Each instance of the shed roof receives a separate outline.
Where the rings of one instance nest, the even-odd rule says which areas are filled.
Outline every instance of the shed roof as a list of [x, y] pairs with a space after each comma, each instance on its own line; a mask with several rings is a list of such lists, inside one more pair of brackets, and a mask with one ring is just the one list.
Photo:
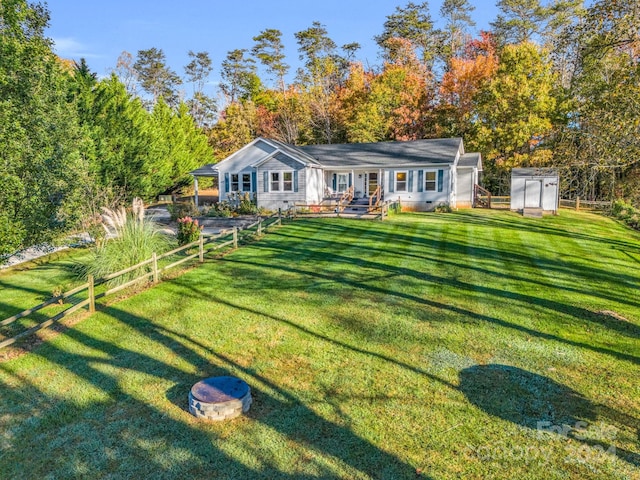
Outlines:
[[315, 158], [322, 165], [328, 167], [382, 167], [395, 166], [399, 167], [423, 164], [453, 164], [459, 151], [463, 151], [461, 138], [446, 138], [444, 139], [430, 139], [410, 141], [342, 144], [316, 145], [303, 146], [298, 148]]
[[558, 172], [555, 168], [541, 167], [539, 168], [513, 168], [511, 173], [513, 177], [529, 177], [533, 176], [544, 177], [558, 177]]

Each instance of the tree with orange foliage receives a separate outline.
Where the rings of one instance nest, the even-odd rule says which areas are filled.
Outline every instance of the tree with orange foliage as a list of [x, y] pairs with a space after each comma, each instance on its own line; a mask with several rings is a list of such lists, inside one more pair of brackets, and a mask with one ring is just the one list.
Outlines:
[[351, 70], [345, 86], [340, 96], [345, 114], [346, 137], [349, 142], [371, 142], [387, 140], [411, 140], [425, 137], [427, 121], [433, 98], [433, 90], [427, 80], [432, 77], [416, 56], [412, 41], [402, 38], [389, 38], [386, 43], [389, 61], [385, 63], [383, 70], [380, 74], [369, 71], [365, 71], [361, 64], [355, 65]]
[[438, 123], [437, 130], [439, 136], [459, 136], [464, 137], [471, 131], [474, 110], [478, 93], [484, 86], [488, 84], [497, 71], [499, 62], [493, 36], [488, 32], [481, 32], [481, 39], [470, 41], [467, 47], [465, 57], [455, 57], [450, 59], [447, 71], [442, 78], [439, 91], [440, 97], [440, 103], [438, 107]]

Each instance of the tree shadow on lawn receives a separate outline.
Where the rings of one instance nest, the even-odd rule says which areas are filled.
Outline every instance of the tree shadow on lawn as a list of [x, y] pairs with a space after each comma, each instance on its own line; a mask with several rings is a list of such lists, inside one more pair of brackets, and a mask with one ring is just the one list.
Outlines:
[[[474, 366], [463, 370], [459, 374], [459, 388], [472, 403], [487, 413], [491, 415], [538, 432], [539, 438], [545, 435], [557, 435], [564, 438], [570, 438], [603, 451], [613, 452], [619, 458], [635, 466], [640, 466], [640, 454], [626, 450], [615, 444], [615, 426], [593, 425], [597, 420], [620, 421], [621, 416], [627, 417], [626, 422], [640, 434], [640, 421], [602, 405], [596, 405], [579, 393], [546, 377], [516, 367], [496, 364]], [[595, 436], [600, 438], [587, 438], [587, 433], [591, 430], [589, 437]]]
[[[198, 340], [166, 327], [156, 326], [156, 334], [169, 338], [178, 338], [193, 349], [206, 352], [233, 371], [240, 371], [250, 385], [253, 399], [253, 404], [246, 416], [271, 427], [281, 434], [296, 442], [322, 452], [341, 461], [356, 470], [365, 473], [373, 478], [416, 478], [416, 469], [404, 464], [394, 455], [383, 450], [353, 433], [349, 427], [335, 424], [321, 417], [297, 398], [295, 392], [281, 387], [252, 368], [241, 367], [228, 356], [216, 351]], [[168, 398], [177, 405], [186, 408], [185, 394], [174, 388], [167, 393]], [[336, 408], [335, 398], [330, 397], [320, 400]], [[338, 415], [348, 425], [347, 418], [338, 411]], [[359, 353], [374, 354], [363, 350], [358, 350]], [[329, 479], [332, 472], [326, 472]], [[332, 340], [323, 337], [327, 342]]]
[[[455, 212], [456, 220], [460, 222], [498, 228], [505, 228], [520, 231], [526, 231], [565, 238], [569, 237], [578, 240], [584, 240], [602, 244], [604, 239], [596, 235], [574, 232], [544, 223], [537, 219], [529, 219], [525, 223], [519, 214], [515, 214], [510, 216], [478, 216], [473, 214], [462, 212]], [[640, 244], [621, 240], [608, 239], [604, 242], [614, 248], [621, 248], [636, 253], [640, 253]], [[637, 235], [637, 233], [629, 228], [629, 234]]]
[[[355, 258], [334, 253], [330, 254], [317, 250], [312, 256], [318, 258], [330, 259], [334, 263], [351, 264], [355, 267], [381, 271], [388, 275], [402, 275], [415, 278], [420, 281], [441, 285], [460, 291], [487, 294], [498, 299], [519, 302], [527, 306], [533, 305], [572, 317], [581, 322], [590, 322], [601, 326], [622, 335], [633, 338], [640, 338], [640, 326], [630, 322], [622, 321], [615, 317], [594, 312], [590, 310], [549, 299], [503, 289], [494, 288], [486, 285], [481, 285], [443, 276], [437, 276], [427, 271], [418, 271], [410, 268], [386, 264], [364, 258]], [[341, 278], [329, 272], [323, 273], [315, 270], [306, 270], [286, 265], [280, 265], [273, 262], [267, 267], [343, 283], [355, 287], [387, 294], [392, 292], [366, 282], [361, 279], [353, 280], [343, 277]], [[286, 252], [291, 255], [290, 251], [284, 249], [275, 242], [256, 244], [254, 248], [262, 250], [270, 249], [276, 252]], [[235, 257], [225, 257], [221, 262], [251, 265], [251, 262], [240, 260]], [[438, 308], [454, 309], [458, 308], [453, 306], [443, 306]], [[410, 299], [418, 298], [420, 302], [430, 302], [419, 297], [411, 297]], [[363, 248], [363, 252], [368, 253], [369, 249]], [[400, 296], [404, 295], [397, 291], [396, 294]]]
[[[501, 264], [505, 263], [504, 251], [464, 243], [447, 238], [447, 240], [414, 236], [394, 232], [392, 245], [403, 245], [402, 249], [379, 248], [368, 244], [361, 249], [368, 257], [372, 251], [387, 255], [398, 255], [477, 272], [481, 274], [508, 280], [521, 281], [547, 288], [559, 288], [536, 278], [521, 277], [514, 272], [502, 270], [493, 270], [467, 262], [455, 262], [442, 257], [442, 248], [449, 255], [465, 258], [470, 255], [483, 260], [492, 259]], [[315, 223], [313, 228], [325, 229], [335, 232], [335, 239], [327, 240], [306, 237], [280, 231], [274, 232], [272, 242], [268, 238], [255, 247], [280, 249], [289, 259], [294, 253], [298, 253], [303, 257], [316, 257], [325, 249], [332, 257], [344, 249], [352, 249], [358, 245], [355, 241], [350, 243], [344, 241], [345, 236], [357, 232], [356, 238], [360, 239], [366, 238], [377, 239], [387, 244], [390, 236], [386, 233], [347, 224], [342, 228], [332, 224]], [[556, 277], [560, 275], [569, 278], [597, 279], [599, 287], [604, 280], [616, 284], [631, 284], [640, 282], [639, 277], [619, 273], [610, 268], [605, 269], [553, 259], [549, 259], [538, 257], [534, 267], [551, 273]], [[635, 295], [625, 298], [601, 288], [587, 290], [584, 285], [577, 286], [563, 285], [563, 291], [586, 295], [640, 307], [640, 303]], [[527, 268], [533, 267], [531, 256], [522, 254], [518, 251], [510, 251], [508, 255], [508, 263]], [[297, 240], [285, 249], [276, 237], [280, 239], [288, 237]], [[351, 259], [352, 263], [366, 266], [366, 260]], [[425, 252], [421, 256], [416, 251]]]
[[615, 410], [603, 405], [596, 405], [580, 394], [548, 378], [514, 367], [499, 365], [479, 365], [462, 370], [460, 374], [460, 382], [457, 386], [421, 368], [405, 363], [394, 358], [331, 338], [290, 320], [257, 309], [239, 305], [227, 299], [214, 296], [190, 285], [181, 285], [183, 292], [189, 289], [192, 293], [184, 295], [215, 302], [287, 325], [305, 334], [327, 343], [367, 356], [372, 356], [428, 378], [454, 390], [459, 390], [474, 404], [492, 415], [532, 429], [538, 429], [546, 426], [548, 431], [553, 432], [556, 427], [563, 428], [562, 433], [583, 443], [609, 451], [611, 446], [618, 457], [635, 466], [640, 466], [640, 455], [612, 444], [609, 439], [590, 439], [582, 437], [577, 429], [585, 420], [589, 423], [598, 420], [605, 419], [634, 430], [640, 435], [640, 421], [632, 416]]
[[[208, 376], [229, 375], [240, 376], [249, 383], [254, 393], [255, 403], [249, 413], [250, 418], [271, 428], [290, 441], [317, 452], [320, 457], [327, 456], [355, 471], [377, 478], [415, 478], [416, 469], [357, 435], [348, 428], [331, 422], [321, 417], [296, 398], [295, 394], [279, 386], [188, 335], [164, 327], [115, 307], [107, 307], [102, 313], [119, 321], [163, 347], [169, 349], [198, 370], [196, 374], [189, 374], [171, 364], [137, 351], [91, 336], [74, 328], [63, 333], [76, 344], [71, 352], [49, 343], [33, 353], [85, 380], [108, 396], [107, 402], [80, 407], [67, 401], [63, 409], [74, 413], [58, 420], [54, 427], [69, 430], [95, 431], [92, 447], [92, 458], [87, 460], [86, 470], [104, 474], [103, 469], [92, 470], [92, 463], [107, 465], [106, 457], [115, 455], [123, 462], [132, 466], [125, 475], [148, 476], [170, 476], [177, 478], [209, 472], [217, 478], [332, 478], [337, 474], [319, 458], [315, 459], [313, 453], [302, 461], [304, 467], [315, 473], [289, 474], [281, 470], [269, 447], [251, 444], [250, 439], [234, 438], [256, 460], [257, 468], [247, 466], [215, 446], [221, 440], [221, 430], [215, 425], [195, 420], [186, 410], [186, 399], [192, 385]], [[123, 377], [127, 371], [139, 372], [165, 381], [169, 379], [176, 384], [164, 392], [142, 392], [134, 397], [135, 387], [122, 388]], [[183, 450], [191, 452], [193, 464], [164, 462], [152, 452], [146, 452], [140, 445], [165, 444], [170, 458]], [[59, 412], [60, 401], [34, 388], [37, 400], [31, 408], [49, 417], [54, 415], [45, 413], [53, 407]], [[63, 465], [78, 464], [78, 455], [71, 444], [50, 453], [56, 456], [57, 475]], [[146, 394], [158, 401], [161, 394], [166, 404], [180, 407], [181, 414], [167, 412], [143, 401]], [[16, 462], [28, 462], [24, 452], [14, 450], [8, 452]], [[29, 444], [29, 432], [25, 432], [20, 444]], [[111, 419], [108, 413], [114, 411], [125, 418]], [[75, 353], [79, 347], [91, 349], [92, 353]], [[36, 476], [40, 473], [27, 467], [24, 472]], [[76, 439], [83, 448], [89, 439]], [[26, 399], [20, 392], [13, 401]], [[90, 426], [98, 418], [102, 426]], [[232, 439], [228, 435], [223, 442], [229, 443]]]
[[[533, 337], [559, 342], [568, 345], [612, 356], [618, 359], [640, 365], [640, 357], [627, 353], [563, 338], [553, 334], [539, 331], [505, 320], [471, 311], [454, 305], [446, 304], [410, 294], [368, 284], [355, 280], [343, 278], [338, 278], [334, 275], [320, 272], [315, 270], [305, 270], [289, 266], [271, 264], [268, 268], [280, 270], [321, 279], [325, 281], [341, 283], [352, 287], [386, 295], [390, 295], [444, 311], [454, 313], [478, 321], [486, 322], [525, 333]], [[244, 264], [250, 267], [255, 267], [252, 263], [227, 257], [222, 261], [240, 265]], [[243, 276], [241, 270], [237, 266], [235, 275]], [[494, 291], [499, 296], [504, 296], [502, 291]], [[420, 278], [424, 278], [425, 274], [419, 274]], [[255, 285], [259, 285], [258, 278]], [[220, 298], [215, 301], [222, 301]]]
[[[205, 471], [219, 478], [257, 478], [261, 473], [225, 455], [222, 451], [212, 448], [210, 435], [184, 422], [175, 420], [171, 416], [125, 391], [120, 385], [121, 379], [107, 372], [117, 368], [122, 372], [133, 370], [162, 378], [187, 379], [186, 383], [196, 382], [198, 377], [187, 374], [140, 352], [129, 350], [90, 336], [75, 329], [70, 329], [63, 334], [95, 352], [91, 354], [73, 353], [48, 343], [29, 355], [38, 356], [86, 381], [99, 391], [103, 399], [86, 404], [75, 400], [74, 391], [68, 390], [56, 396], [45, 393], [27, 374], [19, 376], [20, 388], [4, 395], [4, 401], [22, 404], [21, 413], [26, 419], [35, 418], [35, 428], [24, 429], [12, 439], [12, 446], [3, 451], [3, 461], [17, 469], [22, 478], [43, 478], [49, 475], [64, 478], [89, 475], [102, 476], [153, 478], [185, 478], [191, 473], [201, 477]], [[35, 435], [49, 439], [48, 445], [39, 452], [52, 460], [34, 463], [26, 445], [32, 446]], [[224, 369], [210, 365], [203, 360], [197, 365], [211, 374], [226, 374]], [[184, 458], [183, 450], [190, 452], [189, 458], [172, 463], [162, 458]], [[146, 450], [155, 445], [163, 445], [162, 449], [156, 452]], [[1, 370], [9, 371], [6, 365], [0, 365]]]

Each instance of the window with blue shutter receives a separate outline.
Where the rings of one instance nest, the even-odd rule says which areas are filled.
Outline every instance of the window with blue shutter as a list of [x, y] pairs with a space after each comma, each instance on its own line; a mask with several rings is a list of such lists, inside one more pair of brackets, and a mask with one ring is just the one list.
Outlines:
[[294, 192], [298, 192], [298, 172], [297, 170], [293, 172], [293, 186]]
[[263, 174], [263, 184], [264, 182], [263, 188], [263, 190], [266, 194], [269, 190], [269, 185], [268, 187], [269, 181], [269, 173], [266, 171], [264, 171]]
[[229, 193], [230, 189], [230, 174], [227, 172], [226, 171], [224, 179], [225, 183], [225, 192], [228, 193]]
[[351, 173], [349, 173], [348, 186], [349, 187], [351, 187], [353, 184], [353, 174]]
[[257, 172], [253, 171], [251, 174], [251, 192], [257, 192]]
[[443, 191], [444, 171], [445, 170], [438, 170], [438, 177], [437, 182], [438, 188], [438, 192], [442, 192]]
[[408, 175], [408, 191], [411, 192], [413, 191], [413, 176], [414, 172], [411, 170], [409, 170]]
[[395, 186], [395, 173], [392, 169], [390, 172], [389, 170], [389, 192], [392, 193], [394, 192]]
[[418, 172], [417, 191], [419, 192], [423, 192], [424, 190], [424, 172], [423, 170], [419, 170]]
[[335, 172], [332, 177], [332, 188], [333, 192], [336, 192], [337, 190], [337, 175]]

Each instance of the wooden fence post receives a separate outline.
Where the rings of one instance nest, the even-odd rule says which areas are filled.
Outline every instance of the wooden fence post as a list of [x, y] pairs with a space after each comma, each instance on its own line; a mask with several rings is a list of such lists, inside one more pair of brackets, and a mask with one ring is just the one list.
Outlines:
[[199, 259], [200, 263], [203, 263], [204, 261], [204, 242], [203, 235], [204, 234], [200, 233], [199, 240]]
[[153, 252], [152, 257], [153, 263], [152, 261], [153, 275], [153, 283], [158, 283], [159, 279], [158, 270], [157, 253]]
[[95, 299], [94, 282], [94, 278], [92, 274], [88, 275], [88, 286], [89, 308], [89, 313], [94, 313], [95, 311]]
[[262, 217], [260, 217], [258, 223], [257, 232], [258, 236], [262, 235]]
[[575, 206], [576, 211], [579, 211], [580, 209], [580, 197], [578, 197], [580, 196], [576, 197], [576, 208]]
[[238, 248], [238, 231], [237, 227], [234, 226], [233, 229], [233, 244], [234, 248]]

